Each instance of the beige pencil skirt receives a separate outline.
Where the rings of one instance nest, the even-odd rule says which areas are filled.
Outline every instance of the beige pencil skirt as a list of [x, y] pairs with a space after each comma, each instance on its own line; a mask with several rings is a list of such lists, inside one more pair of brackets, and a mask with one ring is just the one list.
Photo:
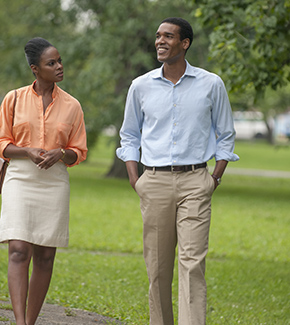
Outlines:
[[2, 191], [2, 199], [0, 225], [0, 243], [6, 242], [10, 240], [20, 240], [42, 246], [59, 247], [64, 247], [68, 246], [69, 234], [69, 198], [70, 194], [69, 177], [65, 164], [59, 162], [47, 170], [39, 170], [35, 164], [29, 159], [12, 159], [7, 169]]

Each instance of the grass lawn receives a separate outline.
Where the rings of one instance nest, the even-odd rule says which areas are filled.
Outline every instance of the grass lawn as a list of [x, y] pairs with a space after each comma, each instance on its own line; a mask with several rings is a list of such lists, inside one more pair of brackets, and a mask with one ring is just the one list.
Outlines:
[[[58, 249], [52, 282], [47, 298], [47, 302], [89, 310], [125, 321], [129, 324], [148, 325], [148, 282], [142, 254], [142, 224], [138, 197], [131, 188], [127, 180], [107, 179], [103, 177], [114, 155], [112, 144], [107, 144], [104, 138], [91, 154], [90, 161], [70, 169], [71, 183], [71, 201], [70, 244], [68, 249]], [[238, 176], [226, 174], [221, 187], [214, 194], [209, 254], [207, 260], [208, 308], [207, 325], [226, 324], [254, 324], [290, 324], [290, 258], [289, 253], [290, 241], [289, 232], [290, 224], [289, 205], [290, 179], [270, 179], [262, 177]], [[231, 167], [281, 170], [290, 171], [290, 148], [275, 148], [263, 143], [255, 142], [251, 143], [237, 142], [235, 151], [241, 158], [240, 162], [230, 164]], [[1, 245], [0, 254], [0, 299], [8, 300], [7, 278], [7, 245]], [[177, 325], [177, 307], [178, 288], [176, 267], [173, 289], [174, 310]]]

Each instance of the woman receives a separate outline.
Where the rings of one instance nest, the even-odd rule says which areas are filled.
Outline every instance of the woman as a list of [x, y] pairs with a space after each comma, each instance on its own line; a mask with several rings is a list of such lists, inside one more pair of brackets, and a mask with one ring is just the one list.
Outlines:
[[[33, 84], [10, 92], [6, 95], [1, 105], [0, 116], [0, 157], [10, 160], [2, 190], [2, 203], [0, 225], [0, 242], [8, 242], [9, 257], [8, 270], [8, 283], [11, 300], [17, 325], [31, 325], [35, 324], [50, 284], [56, 250], [56, 247], [66, 247], [68, 243], [69, 201], [69, 178], [67, 170], [67, 166], [71, 167], [86, 159], [87, 150], [86, 143], [86, 135], [82, 109], [78, 101], [60, 88], [55, 83], [63, 80], [63, 67], [61, 58], [56, 48], [47, 41], [41, 38], [34, 38], [25, 45], [25, 54], [30, 67], [36, 79]], [[29, 264], [33, 259], [33, 270], [29, 281]]]

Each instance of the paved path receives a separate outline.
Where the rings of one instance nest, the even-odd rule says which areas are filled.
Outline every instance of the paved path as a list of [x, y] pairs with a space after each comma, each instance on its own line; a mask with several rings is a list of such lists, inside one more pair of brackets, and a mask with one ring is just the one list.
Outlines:
[[[121, 325], [126, 323], [122, 323], [114, 319], [102, 316], [95, 313], [76, 309], [66, 308], [61, 306], [46, 304], [44, 304], [38, 319], [35, 325], [88, 325], [92, 324], [99, 325]], [[15, 324], [15, 320], [13, 312], [11, 309], [6, 309], [0, 308], [0, 325], [6, 325]], [[0, 307], [9, 306], [8, 302], [0, 301]]]
[[[265, 170], [251, 169], [241, 168], [237, 168], [227, 167], [226, 170], [226, 174], [240, 175], [255, 176], [265, 177], [274, 178], [290, 178], [290, 171], [285, 171]], [[209, 169], [212, 170], [211, 166]]]

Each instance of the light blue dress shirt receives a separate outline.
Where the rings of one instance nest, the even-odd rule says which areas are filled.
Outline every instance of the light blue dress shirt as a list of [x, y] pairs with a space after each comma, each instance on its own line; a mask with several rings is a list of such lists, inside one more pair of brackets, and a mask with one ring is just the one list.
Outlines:
[[117, 149], [116, 154], [122, 161], [140, 161], [140, 145], [142, 149], [141, 162], [147, 166], [164, 166], [197, 164], [206, 162], [214, 157], [217, 160], [236, 161], [240, 158], [233, 153], [235, 134], [231, 108], [224, 84], [220, 77], [214, 74], [192, 66], [186, 60], [186, 71], [179, 81], [175, 84], [163, 77], [163, 67], [151, 71], [135, 79], [130, 86], [127, 97], [123, 124], [120, 131], [121, 141], [121, 148]]

